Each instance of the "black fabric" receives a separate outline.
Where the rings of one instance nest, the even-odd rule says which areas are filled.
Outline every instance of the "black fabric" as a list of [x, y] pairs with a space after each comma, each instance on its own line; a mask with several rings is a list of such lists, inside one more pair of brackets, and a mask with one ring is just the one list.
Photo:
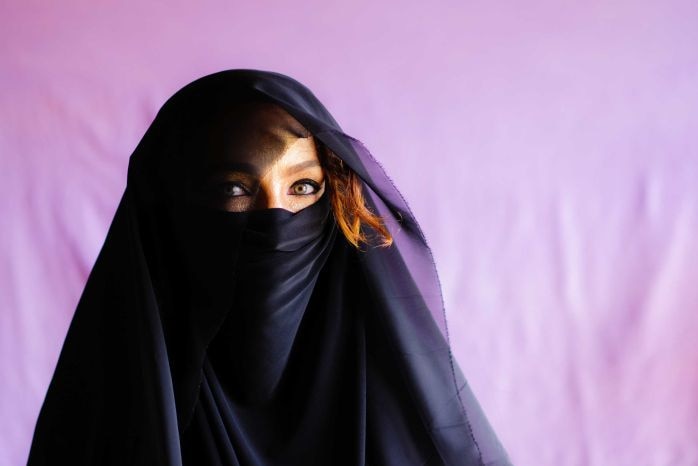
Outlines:
[[228, 390], [247, 404], [256, 404], [271, 400], [287, 365], [302, 321], [320, 272], [330, 252], [335, 235], [330, 215], [330, 208], [326, 192], [319, 201], [296, 214], [280, 209], [258, 210], [253, 226], [249, 223], [241, 244], [241, 255], [235, 266], [238, 278], [232, 290], [234, 297], [233, 311], [228, 313], [208, 352], [228, 386]]
[[[451, 353], [438, 276], [426, 240], [402, 196], [362, 143], [346, 134], [306, 86], [282, 74], [258, 70], [227, 70], [200, 78], [181, 89], [165, 103], [129, 160], [128, 184], [77, 307], [35, 428], [28, 464], [183, 465], [509, 465], [509, 461]], [[196, 173], [207, 130], [225, 112], [251, 101], [272, 103], [284, 109], [360, 176], [369, 207], [384, 218], [394, 238], [393, 246], [354, 248], [338, 230], [326, 192], [317, 202], [295, 213], [280, 208], [243, 212], [227, 212], [204, 208], [194, 202]]]

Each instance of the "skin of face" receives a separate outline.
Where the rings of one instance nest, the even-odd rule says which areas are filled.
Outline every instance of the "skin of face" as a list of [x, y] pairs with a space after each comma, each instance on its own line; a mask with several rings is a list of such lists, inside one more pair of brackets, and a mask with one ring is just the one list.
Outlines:
[[292, 117], [278, 106], [267, 104], [258, 104], [223, 117], [209, 128], [205, 153], [202, 158], [203, 164], [200, 189], [201, 200], [210, 207], [231, 212], [279, 208], [295, 213], [316, 202], [324, 192], [325, 181], [314, 138]]

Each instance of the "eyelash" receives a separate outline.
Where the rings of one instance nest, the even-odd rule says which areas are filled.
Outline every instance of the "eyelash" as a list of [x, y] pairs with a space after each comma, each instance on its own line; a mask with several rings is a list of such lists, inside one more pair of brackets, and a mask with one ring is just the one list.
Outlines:
[[[227, 182], [219, 184], [219, 187], [221, 190], [229, 186], [234, 187], [236, 186], [242, 189], [246, 193], [241, 195], [234, 195], [230, 196], [224, 193], [221, 193], [226, 197], [234, 198], [237, 197], [241, 197], [244, 195], [249, 195], [250, 191], [243, 184], [239, 182]], [[307, 184], [313, 187], [313, 192], [305, 194], [290, 194], [293, 195], [302, 196], [316, 194], [321, 188], [320, 184], [310, 179], [302, 179], [293, 184], [291, 188], [299, 184]]]
[[296, 194], [299, 195], [307, 195], [316, 194], [321, 188], [320, 184], [310, 179], [302, 179], [304, 180], [300, 180], [292, 185], [291, 188], [299, 184], [306, 184], [310, 185], [313, 189], [314, 190], [310, 193], [304, 194]]
[[244, 194], [249, 194], [249, 192], [241, 183], [235, 182], [224, 182], [226, 183], [221, 183], [219, 186], [220, 192], [219, 192], [222, 196], [227, 197], [233, 198], [237, 197], [241, 197], [243, 195], [229, 195], [225, 193], [225, 189], [228, 187], [233, 188], [237, 187], [241, 189], [246, 193]]

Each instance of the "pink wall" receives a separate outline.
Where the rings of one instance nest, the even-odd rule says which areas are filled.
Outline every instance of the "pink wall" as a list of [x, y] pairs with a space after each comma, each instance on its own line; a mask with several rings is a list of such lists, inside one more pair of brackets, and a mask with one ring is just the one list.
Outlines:
[[24, 465], [34, 423], [73, 311], [125, 185], [127, 160], [161, 103], [179, 87], [201, 75], [229, 67], [271, 69], [292, 75], [313, 89], [349, 133], [363, 140], [387, 169], [410, 202], [433, 247], [441, 276], [458, 360], [496, 431], [516, 465], [698, 465], [698, 285], [698, 3], [693, 0], [474, 2], [286, 2], [40, 1], [14, 0], [0, 5], [0, 248], [0, 465]]

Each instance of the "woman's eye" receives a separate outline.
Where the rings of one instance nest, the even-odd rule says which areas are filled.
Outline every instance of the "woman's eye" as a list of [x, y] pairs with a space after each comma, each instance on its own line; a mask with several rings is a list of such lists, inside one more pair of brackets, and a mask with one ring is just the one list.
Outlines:
[[318, 192], [320, 188], [319, 184], [311, 180], [304, 180], [295, 184], [291, 188], [291, 193], [294, 195], [305, 195], [314, 194]]
[[224, 183], [221, 185], [222, 195], [229, 197], [236, 197], [245, 195], [248, 192], [238, 183]]

